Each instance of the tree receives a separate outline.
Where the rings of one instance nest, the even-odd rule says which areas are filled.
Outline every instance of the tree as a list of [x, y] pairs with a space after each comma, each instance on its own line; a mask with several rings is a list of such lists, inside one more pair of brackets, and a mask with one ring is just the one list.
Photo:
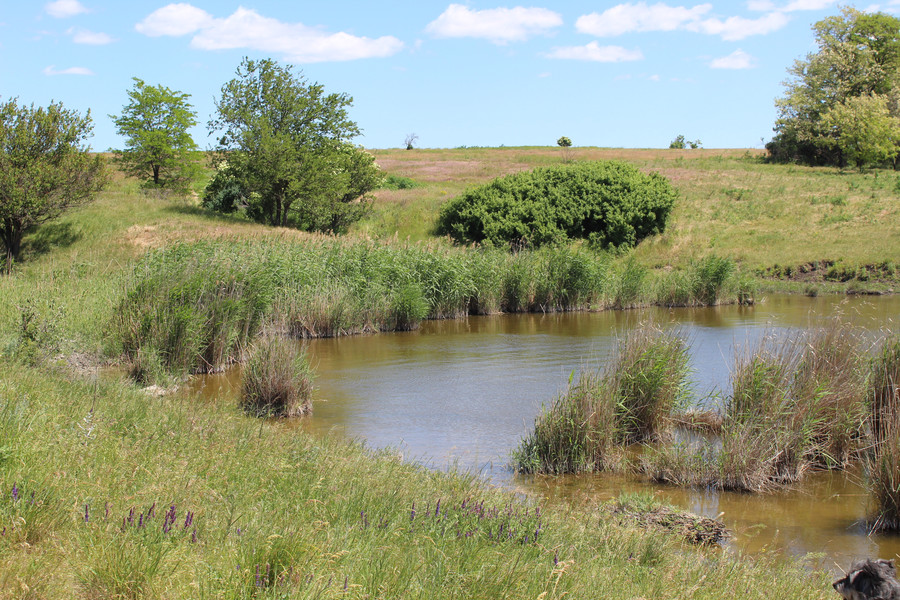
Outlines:
[[776, 101], [779, 116], [774, 127], [776, 134], [766, 147], [775, 161], [798, 161], [810, 164], [844, 164], [848, 157], [844, 156], [846, 145], [835, 139], [842, 130], [824, 122], [824, 116], [840, 105], [846, 105], [849, 99], [870, 96], [881, 97], [893, 117], [900, 116], [897, 99], [900, 95], [900, 19], [881, 13], [865, 13], [845, 6], [840, 16], [829, 17], [814, 24], [818, 51], [807, 55], [806, 60], [797, 60], [789, 70], [791, 78], [785, 82], [786, 96]]
[[130, 175], [146, 181], [147, 185], [186, 190], [199, 170], [190, 153], [198, 149], [188, 130], [197, 124], [196, 113], [188, 100], [190, 95], [175, 91], [161, 85], [151, 86], [138, 78], [133, 78], [134, 86], [128, 91], [129, 101], [119, 116], [111, 115], [118, 134], [126, 137], [125, 150], [115, 150], [117, 161], [124, 171]]
[[406, 135], [404, 142], [406, 150], [410, 150], [414, 149], [414, 144], [418, 138], [418, 135], [414, 133], [411, 133]]
[[83, 116], [76, 111], [63, 108], [63, 104], [53, 102], [47, 107], [19, 106], [15, 97], [0, 105], [0, 236], [6, 251], [6, 273], [11, 271], [13, 260], [19, 257], [23, 234], [30, 228], [57, 217], [67, 209], [89, 202], [106, 182], [106, 172], [101, 157], [90, 154], [90, 148], [83, 143], [91, 135], [93, 127], [90, 110]]
[[669, 149], [684, 149], [688, 148], [693, 149], [697, 149], [702, 147], [702, 143], [699, 139], [694, 141], [686, 140], [684, 135], [679, 134], [670, 144]]
[[886, 97], [882, 95], [869, 94], [850, 97], [824, 114], [822, 120], [822, 130], [829, 133], [826, 139], [840, 150], [843, 158], [861, 168], [867, 164], [877, 164], [893, 160], [900, 152], [900, 119], [891, 116]]
[[209, 123], [210, 132], [221, 132], [218, 145], [219, 161], [227, 160], [229, 175], [240, 185], [248, 217], [277, 226], [292, 226], [307, 230], [342, 231], [353, 221], [361, 217], [367, 207], [366, 194], [380, 184], [380, 173], [372, 156], [349, 142], [360, 133], [356, 123], [349, 119], [347, 110], [352, 104], [352, 98], [345, 94], [325, 93], [323, 86], [309, 83], [300, 75], [270, 59], [256, 61], [245, 58], [237, 70], [236, 77], [223, 86], [220, 99], [216, 101], [217, 117]]

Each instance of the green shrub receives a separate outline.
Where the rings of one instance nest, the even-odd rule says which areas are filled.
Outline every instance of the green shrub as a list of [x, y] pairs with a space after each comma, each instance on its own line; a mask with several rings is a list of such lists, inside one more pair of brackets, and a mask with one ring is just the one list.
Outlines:
[[645, 237], [663, 232], [677, 194], [665, 178], [657, 174], [644, 174], [630, 164], [617, 161], [598, 161], [543, 168], [498, 178], [486, 185], [470, 190], [451, 200], [442, 207], [438, 220], [437, 232], [461, 243], [484, 243], [501, 246], [526, 244], [535, 247], [550, 244], [561, 244], [570, 239], [585, 239], [598, 248], [632, 247]]

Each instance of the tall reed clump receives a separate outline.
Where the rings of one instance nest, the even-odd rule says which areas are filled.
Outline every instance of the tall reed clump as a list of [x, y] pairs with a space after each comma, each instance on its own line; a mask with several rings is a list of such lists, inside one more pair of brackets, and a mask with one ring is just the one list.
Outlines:
[[872, 423], [873, 447], [866, 459], [867, 484], [874, 506], [874, 516], [870, 525], [873, 530], [886, 531], [900, 531], [900, 335], [895, 334], [885, 341], [879, 353], [873, 362], [869, 390]]
[[736, 265], [732, 259], [711, 254], [701, 259], [692, 262], [685, 271], [673, 271], [659, 278], [656, 285], [656, 303], [665, 306], [710, 306], [729, 301], [745, 303], [747, 294], [742, 294], [737, 275]]
[[684, 340], [672, 332], [647, 323], [629, 332], [619, 344], [613, 362], [600, 372], [584, 374], [536, 418], [534, 428], [523, 440], [513, 455], [513, 464], [518, 471], [533, 473], [555, 473], [597, 471], [615, 468], [621, 461], [625, 445], [658, 438], [664, 431], [669, 418], [686, 398], [688, 369], [688, 347]]
[[246, 412], [259, 416], [278, 416], [285, 417], [306, 415], [312, 411], [312, 372], [306, 356], [296, 342], [272, 335], [265, 335], [258, 340], [243, 372], [240, 401], [242, 407]]
[[866, 414], [865, 395], [866, 376], [858, 334], [845, 323], [835, 320], [826, 326], [784, 339], [765, 339], [752, 351], [736, 354], [731, 393], [725, 400], [720, 446], [678, 446], [657, 449], [645, 458], [645, 466], [654, 479], [682, 485], [699, 485], [734, 490], [760, 492], [797, 482], [811, 469], [843, 468], [858, 456], [865, 443]]
[[245, 256], [251, 249], [248, 244], [240, 244], [241, 248], [233, 248], [220, 243], [197, 243], [149, 253], [136, 268], [130, 285], [114, 316], [114, 328], [126, 357], [140, 365], [162, 365], [167, 371], [202, 373], [216, 371], [239, 359], [243, 350], [255, 336], [271, 305], [273, 287], [265, 263]]

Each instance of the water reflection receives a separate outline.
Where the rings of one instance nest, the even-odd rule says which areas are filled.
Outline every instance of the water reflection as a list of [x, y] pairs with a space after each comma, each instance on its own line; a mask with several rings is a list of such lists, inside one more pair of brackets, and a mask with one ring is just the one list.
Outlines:
[[[558, 478], [515, 477], [506, 466], [509, 451], [516, 446], [544, 403], [549, 403], [581, 369], [593, 369], [608, 359], [618, 334], [647, 318], [679, 327], [691, 342], [694, 394], [707, 404], [717, 402], [716, 391], [727, 389], [735, 348], [747, 348], [769, 332], [787, 335], [839, 315], [870, 331], [894, 326], [900, 311], [900, 298], [775, 296], [754, 307], [725, 306], [706, 309], [658, 309], [594, 313], [506, 315], [428, 322], [415, 332], [312, 341], [308, 351], [318, 373], [314, 415], [301, 426], [319, 435], [333, 433], [363, 440], [372, 447], [397, 447], [408, 457], [438, 469], [453, 465], [484, 473], [495, 482], [570, 502], [600, 502], [625, 490], [654, 489], [650, 484], [625, 477], [605, 475]], [[856, 477], [820, 472], [797, 490], [764, 496], [701, 492], [665, 487], [659, 492], [674, 504], [713, 518], [723, 512], [725, 522], [739, 534], [733, 545], [753, 552], [773, 545], [799, 557], [811, 552], [827, 552], [823, 565], [830, 568], [862, 555], [891, 557], [900, 551], [896, 537], [867, 537], [859, 524], [866, 514], [866, 499]], [[196, 390], [210, 396], [236, 397], [239, 369], [195, 380]]]

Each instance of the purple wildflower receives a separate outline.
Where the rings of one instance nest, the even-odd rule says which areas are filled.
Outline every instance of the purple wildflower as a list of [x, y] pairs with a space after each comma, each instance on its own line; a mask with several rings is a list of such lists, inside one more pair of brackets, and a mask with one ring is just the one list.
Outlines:
[[416, 514], [415, 506], [415, 502], [413, 502], [412, 505], [411, 514], [410, 518], [411, 522], [414, 521]]
[[13, 502], [15, 502], [18, 500], [19, 490], [17, 487], [17, 483], [15, 482], [14, 482], [11, 493]]
[[558, 566], [559, 561], [558, 558], [558, 549], [555, 553], [553, 561], [555, 567]]
[[193, 521], [194, 514], [192, 511], [188, 511], [185, 520], [184, 524], [183, 529], [187, 529], [192, 525]]
[[191, 543], [197, 543], [198, 541], [196, 529], [195, 527], [192, 532], [191, 541]]
[[109, 503], [107, 502], [105, 502], [105, 514], [104, 519], [108, 519], [110, 510], [109, 509]]
[[439, 515], [441, 499], [439, 498], [436, 504], [435, 515], [437, 517]]
[[143, 528], [144, 524], [144, 516], [142, 512], [139, 516], [138, 524], [138, 528]]
[[86, 523], [89, 522], [89, 505], [87, 504], [85, 504], [84, 520]]

